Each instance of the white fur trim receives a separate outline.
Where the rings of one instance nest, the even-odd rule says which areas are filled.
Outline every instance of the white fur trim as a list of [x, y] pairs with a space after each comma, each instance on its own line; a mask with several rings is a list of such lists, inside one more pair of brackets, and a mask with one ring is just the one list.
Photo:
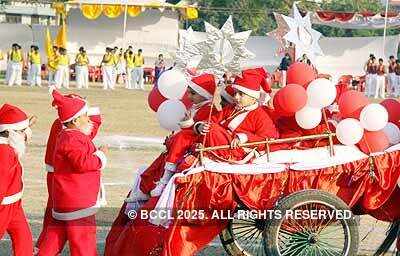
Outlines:
[[192, 126], [193, 124], [194, 126], [194, 122], [193, 118], [190, 118], [190, 119], [179, 122], [179, 126], [182, 128], [187, 128]]
[[260, 96], [260, 91], [257, 91], [249, 89], [240, 85], [235, 84], [231, 85], [236, 89], [254, 98], [258, 99]]
[[220, 93], [223, 98], [230, 103], [234, 103], [234, 98], [224, 90], [223, 89]]
[[107, 158], [105, 154], [103, 154], [105, 153], [99, 150], [98, 150], [93, 154], [96, 155], [100, 160], [102, 165], [101, 166], [100, 170], [103, 170], [106, 166], [107, 162]]
[[100, 200], [97, 200], [95, 205], [91, 207], [75, 211], [71, 212], [67, 212], [63, 213], [57, 212], [53, 209], [52, 210], [52, 215], [55, 219], [63, 221], [67, 221], [74, 220], [90, 216], [96, 214], [100, 207]]
[[205, 170], [218, 173], [222, 173], [245, 174], [250, 174], [254, 175], [255, 174], [278, 173], [285, 171], [287, 168], [285, 164], [266, 163], [258, 164], [237, 164], [221, 163], [209, 161], [209, 162], [205, 163]]
[[62, 121], [64, 123], [69, 122], [75, 119], [88, 112], [88, 108], [89, 109], [87, 104], [85, 103], [84, 107], [78, 111], [75, 115], [70, 118], [66, 120]]
[[19, 201], [22, 197], [23, 195], [23, 190], [19, 192], [10, 196], [8, 196], [4, 197], [1, 203], [1, 205], [9, 205]]
[[238, 133], [236, 134], [239, 139], [240, 143], [246, 143], [248, 140], [248, 138], [246, 134], [244, 133]]
[[228, 127], [232, 132], [239, 127], [239, 126], [245, 119], [249, 113], [249, 111], [247, 111], [245, 112], [240, 114], [233, 118], [228, 125]]
[[23, 121], [11, 124], [0, 124], [0, 132], [7, 130], [17, 130], [15, 131], [26, 129], [28, 126], [29, 128], [29, 120], [27, 119], [25, 120], [23, 120]]
[[207, 99], [210, 99], [214, 96], [212, 95], [206, 90], [195, 83], [191, 81], [189, 81], [189, 87], [191, 87], [195, 92], [204, 97]]
[[54, 167], [50, 165], [46, 164], [45, 166], [45, 170], [48, 172], [54, 172]]
[[0, 137], [0, 144], [9, 144], [9, 142], [8, 138], [2, 137]]
[[100, 108], [98, 107], [90, 107], [87, 112], [89, 117], [90, 116], [100, 115]]

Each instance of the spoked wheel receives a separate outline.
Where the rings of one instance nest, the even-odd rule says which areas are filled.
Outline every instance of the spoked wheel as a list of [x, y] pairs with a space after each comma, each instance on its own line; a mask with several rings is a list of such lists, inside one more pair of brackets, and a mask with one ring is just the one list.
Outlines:
[[352, 215], [347, 205], [339, 198], [327, 192], [316, 190], [305, 190], [289, 195], [276, 205], [276, 210], [282, 214], [282, 218], [274, 219], [268, 222], [265, 230], [266, 254], [273, 256], [306, 256], [310, 255], [321, 256], [350, 256], [357, 255], [359, 239], [358, 228], [358, 223]]
[[[242, 216], [235, 216], [235, 219], [229, 221], [228, 225], [220, 234], [220, 239], [223, 246], [228, 255], [233, 256], [266, 256], [265, 249], [265, 243], [263, 235], [263, 232], [266, 226], [267, 221], [263, 219], [257, 219], [252, 217], [248, 218], [239, 218]], [[240, 210], [245, 211], [242, 207]]]

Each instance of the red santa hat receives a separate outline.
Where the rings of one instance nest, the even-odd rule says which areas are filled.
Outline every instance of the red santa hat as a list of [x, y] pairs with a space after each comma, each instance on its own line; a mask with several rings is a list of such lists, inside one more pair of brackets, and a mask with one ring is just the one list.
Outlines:
[[79, 96], [71, 97], [71, 95], [65, 96], [60, 93], [56, 90], [52, 90], [50, 91], [53, 97], [53, 101], [52, 106], [56, 107], [58, 112], [59, 119], [63, 123], [69, 122], [78, 117], [88, 112], [88, 105], [86, 101], [82, 98]]
[[233, 103], [234, 101], [235, 89], [231, 86], [233, 85], [228, 85], [221, 90], [221, 95], [224, 99], [230, 103]]
[[260, 86], [262, 79], [263, 78], [259, 75], [242, 72], [242, 76], [237, 76], [233, 84], [233, 88], [246, 94], [254, 98], [258, 99], [260, 96]]
[[192, 78], [190, 82], [189, 83], [189, 87], [192, 89], [197, 93], [207, 99], [211, 99], [212, 98], [216, 88], [216, 83], [214, 75], [210, 74], [202, 74], [202, 75]]
[[15, 106], [9, 104], [5, 104], [1, 107], [0, 112], [0, 132], [2, 132], [8, 130], [21, 130], [25, 129], [29, 127], [29, 121], [28, 117], [25, 112], [22, 111], [22, 110]]
[[243, 73], [256, 75], [260, 75], [263, 78], [260, 85], [264, 92], [269, 93], [273, 92], [272, 91], [270, 83], [267, 81], [270, 75], [269, 74], [263, 67], [256, 67], [258, 68], [248, 69], [243, 71]]

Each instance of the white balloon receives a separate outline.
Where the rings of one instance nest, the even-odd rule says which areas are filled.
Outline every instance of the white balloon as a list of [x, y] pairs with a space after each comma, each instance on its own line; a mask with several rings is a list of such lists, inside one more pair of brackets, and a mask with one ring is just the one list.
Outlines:
[[184, 95], [187, 89], [187, 82], [186, 78], [184, 74], [178, 70], [172, 69], [173, 70], [169, 70], [162, 73], [157, 82], [157, 85], [159, 90], [162, 95], [168, 99], [178, 100], [182, 98]]
[[297, 123], [301, 128], [306, 129], [310, 129], [314, 128], [320, 124], [322, 117], [322, 113], [320, 109], [318, 108], [314, 108], [307, 106], [306, 106], [300, 110], [295, 114], [295, 118]]
[[387, 136], [389, 140], [389, 143], [392, 145], [400, 143], [400, 130], [396, 124], [389, 122], [385, 127], [383, 130], [383, 131]]
[[336, 86], [329, 80], [324, 78], [320, 78], [313, 81], [308, 85], [307, 90], [307, 97], [308, 95], [307, 104], [308, 106], [316, 108], [323, 108], [328, 106], [332, 104], [334, 101], [336, 97], [337, 92], [336, 91]]
[[387, 111], [382, 105], [374, 103], [371, 103], [364, 107], [361, 112], [360, 117], [360, 121], [363, 128], [369, 131], [378, 131], [384, 128], [388, 122], [388, 113]]
[[179, 123], [185, 116], [186, 108], [184, 104], [180, 101], [178, 100], [166, 100], [166, 101], [162, 103], [159, 107], [157, 112], [156, 115], [161, 127], [167, 130], [172, 131], [176, 131], [180, 129]]
[[339, 122], [337, 126], [336, 127], [336, 134], [338, 139], [343, 145], [347, 145], [349, 146], [357, 144], [362, 138], [364, 133], [364, 130], [358, 120], [352, 118], [348, 118]]

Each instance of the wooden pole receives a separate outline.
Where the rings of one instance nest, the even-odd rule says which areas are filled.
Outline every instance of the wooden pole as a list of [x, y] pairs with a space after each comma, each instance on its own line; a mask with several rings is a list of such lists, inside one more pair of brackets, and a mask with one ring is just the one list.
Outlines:
[[[243, 147], [256, 146], [266, 144], [268, 143], [269, 145], [273, 144], [277, 144], [291, 142], [296, 142], [315, 139], [319, 139], [333, 137], [337, 135], [334, 133], [326, 133], [328, 134], [311, 135], [299, 137], [292, 138], [276, 139], [271, 139], [263, 141], [258, 142], [246, 143], [240, 144], [239, 147]], [[197, 147], [196, 152], [204, 152], [218, 150], [225, 149], [229, 149], [231, 145], [221, 145], [219, 146], [210, 147], [202, 148], [198, 148]]]

